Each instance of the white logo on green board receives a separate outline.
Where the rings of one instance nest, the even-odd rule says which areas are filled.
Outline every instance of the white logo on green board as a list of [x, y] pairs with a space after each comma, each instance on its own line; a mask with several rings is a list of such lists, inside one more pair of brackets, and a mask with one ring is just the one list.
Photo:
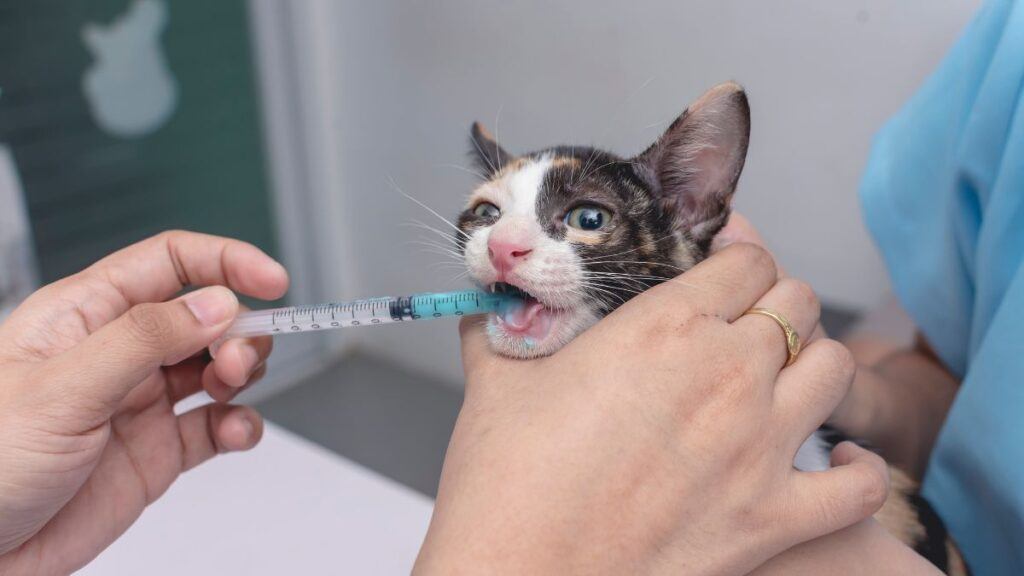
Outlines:
[[167, 8], [162, 0], [135, 0], [128, 11], [106, 26], [89, 22], [82, 29], [82, 37], [94, 60], [83, 76], [83, 89], [94, 119], [103, 130], [112, 135], [126, 138], [143, 136], [158, 129], [170, 119], [177, 103], [177, 84], [168, 66], [160, 42], [160, 36], [167, 23]]

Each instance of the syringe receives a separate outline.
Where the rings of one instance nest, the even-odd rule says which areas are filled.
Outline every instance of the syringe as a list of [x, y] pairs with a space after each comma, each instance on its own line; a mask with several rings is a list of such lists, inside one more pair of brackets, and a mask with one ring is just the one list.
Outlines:
[[231, 338], [287, 334], [363, 326], [368, 326], [425, 319], [479, 314], [502, 311], [507, 306], [522, 302], [516, 295], [501, 293], [491, 293], [474, 290], [452, 292], [416, 294], [408, 296], [374, 298], [344, 302], [295, 306], [241, 313], [220, 341]]

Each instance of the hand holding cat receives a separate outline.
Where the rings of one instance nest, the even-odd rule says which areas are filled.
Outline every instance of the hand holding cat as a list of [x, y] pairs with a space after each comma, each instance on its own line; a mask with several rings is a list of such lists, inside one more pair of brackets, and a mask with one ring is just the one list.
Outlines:
[[683, 274], [636, 297], [550, 357], [527, 362], [494, 356], [479, 322], [466, 320], [463, 327], [463, 351], [467, 382], [466, 397], [446, 459], [433, 521], [417, 564], [419, 573], [472, 573], [487, 565], [488, 572], [529, 573], [745, 573], [787, 548], [862, 520], [879, 509], [887, 493], [887, 471], [882, 459], [851, 444], [841, 444], [833, 454], [834, 469], [816, 473], [798, 472], [791, 465], [798, 446], [824, 421], [847, 390], [854, 373], [852, 360], [844, 348], [824, 338], [810, 343], [791, 366], [783, 369], [787, 353], [779, 326], [766, 317], [742, 315], [755, 305], [779, 311], [807, 339], [818, 323], [818, 303], [806, 284], [778, 277], [774, 262], [764, 248], [736, 243]]
[[[238, 241], [192, 233], [170, 232], [146, 240], [112, 255], [80, 273], [45, 287], [26, 300], [0, 328], [0, 574], [68, 573], [81, 567], [117, 538], [153, 500], [159, 497], [180, 473], [222, 452], [251, 449], [261, 437], [262, 419], [252, 408], [213, 403], [176, 416], [173, 407], [178, 400], [204, 389], [220, 401], [229, 401], [244, 385], [258, 378], [271, 347], [269, 338], [227, 341], [214, 362], [198, 354], [225, 331], [240, 308], [236, 296], [224, 286], [255, 297], [273, 299], [283, 295], [289, 280], [282, 267], [253, 246]], [[188, 284], [208, 286], [171, 300]]]

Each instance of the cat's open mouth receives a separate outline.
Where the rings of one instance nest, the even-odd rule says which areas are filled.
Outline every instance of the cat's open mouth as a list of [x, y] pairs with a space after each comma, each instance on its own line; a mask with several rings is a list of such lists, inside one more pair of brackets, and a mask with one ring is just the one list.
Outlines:
[[491, 292], [510, 294], [521, 298], [522, 302], [510, 305], [496, 316], [498, 324], [509, 336], [526, 338], [536, 341], [543, 340], [551, 331], [552, 323], [556, 316], [558, 311], [546, 305], [536, 297], [519, 287], [505, 282], [496, 282], [488, 287]]

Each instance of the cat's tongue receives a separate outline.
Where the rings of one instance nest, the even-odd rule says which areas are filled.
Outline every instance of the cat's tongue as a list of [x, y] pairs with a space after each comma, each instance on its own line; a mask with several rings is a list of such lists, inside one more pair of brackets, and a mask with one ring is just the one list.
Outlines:
[[511, 304], [498, 316], [502, 322], [507, 332], [515, 335], [538, 339], [542, 338], [550, 332], [552, 313], [536, 300], [531, 298], [524, 301]]

